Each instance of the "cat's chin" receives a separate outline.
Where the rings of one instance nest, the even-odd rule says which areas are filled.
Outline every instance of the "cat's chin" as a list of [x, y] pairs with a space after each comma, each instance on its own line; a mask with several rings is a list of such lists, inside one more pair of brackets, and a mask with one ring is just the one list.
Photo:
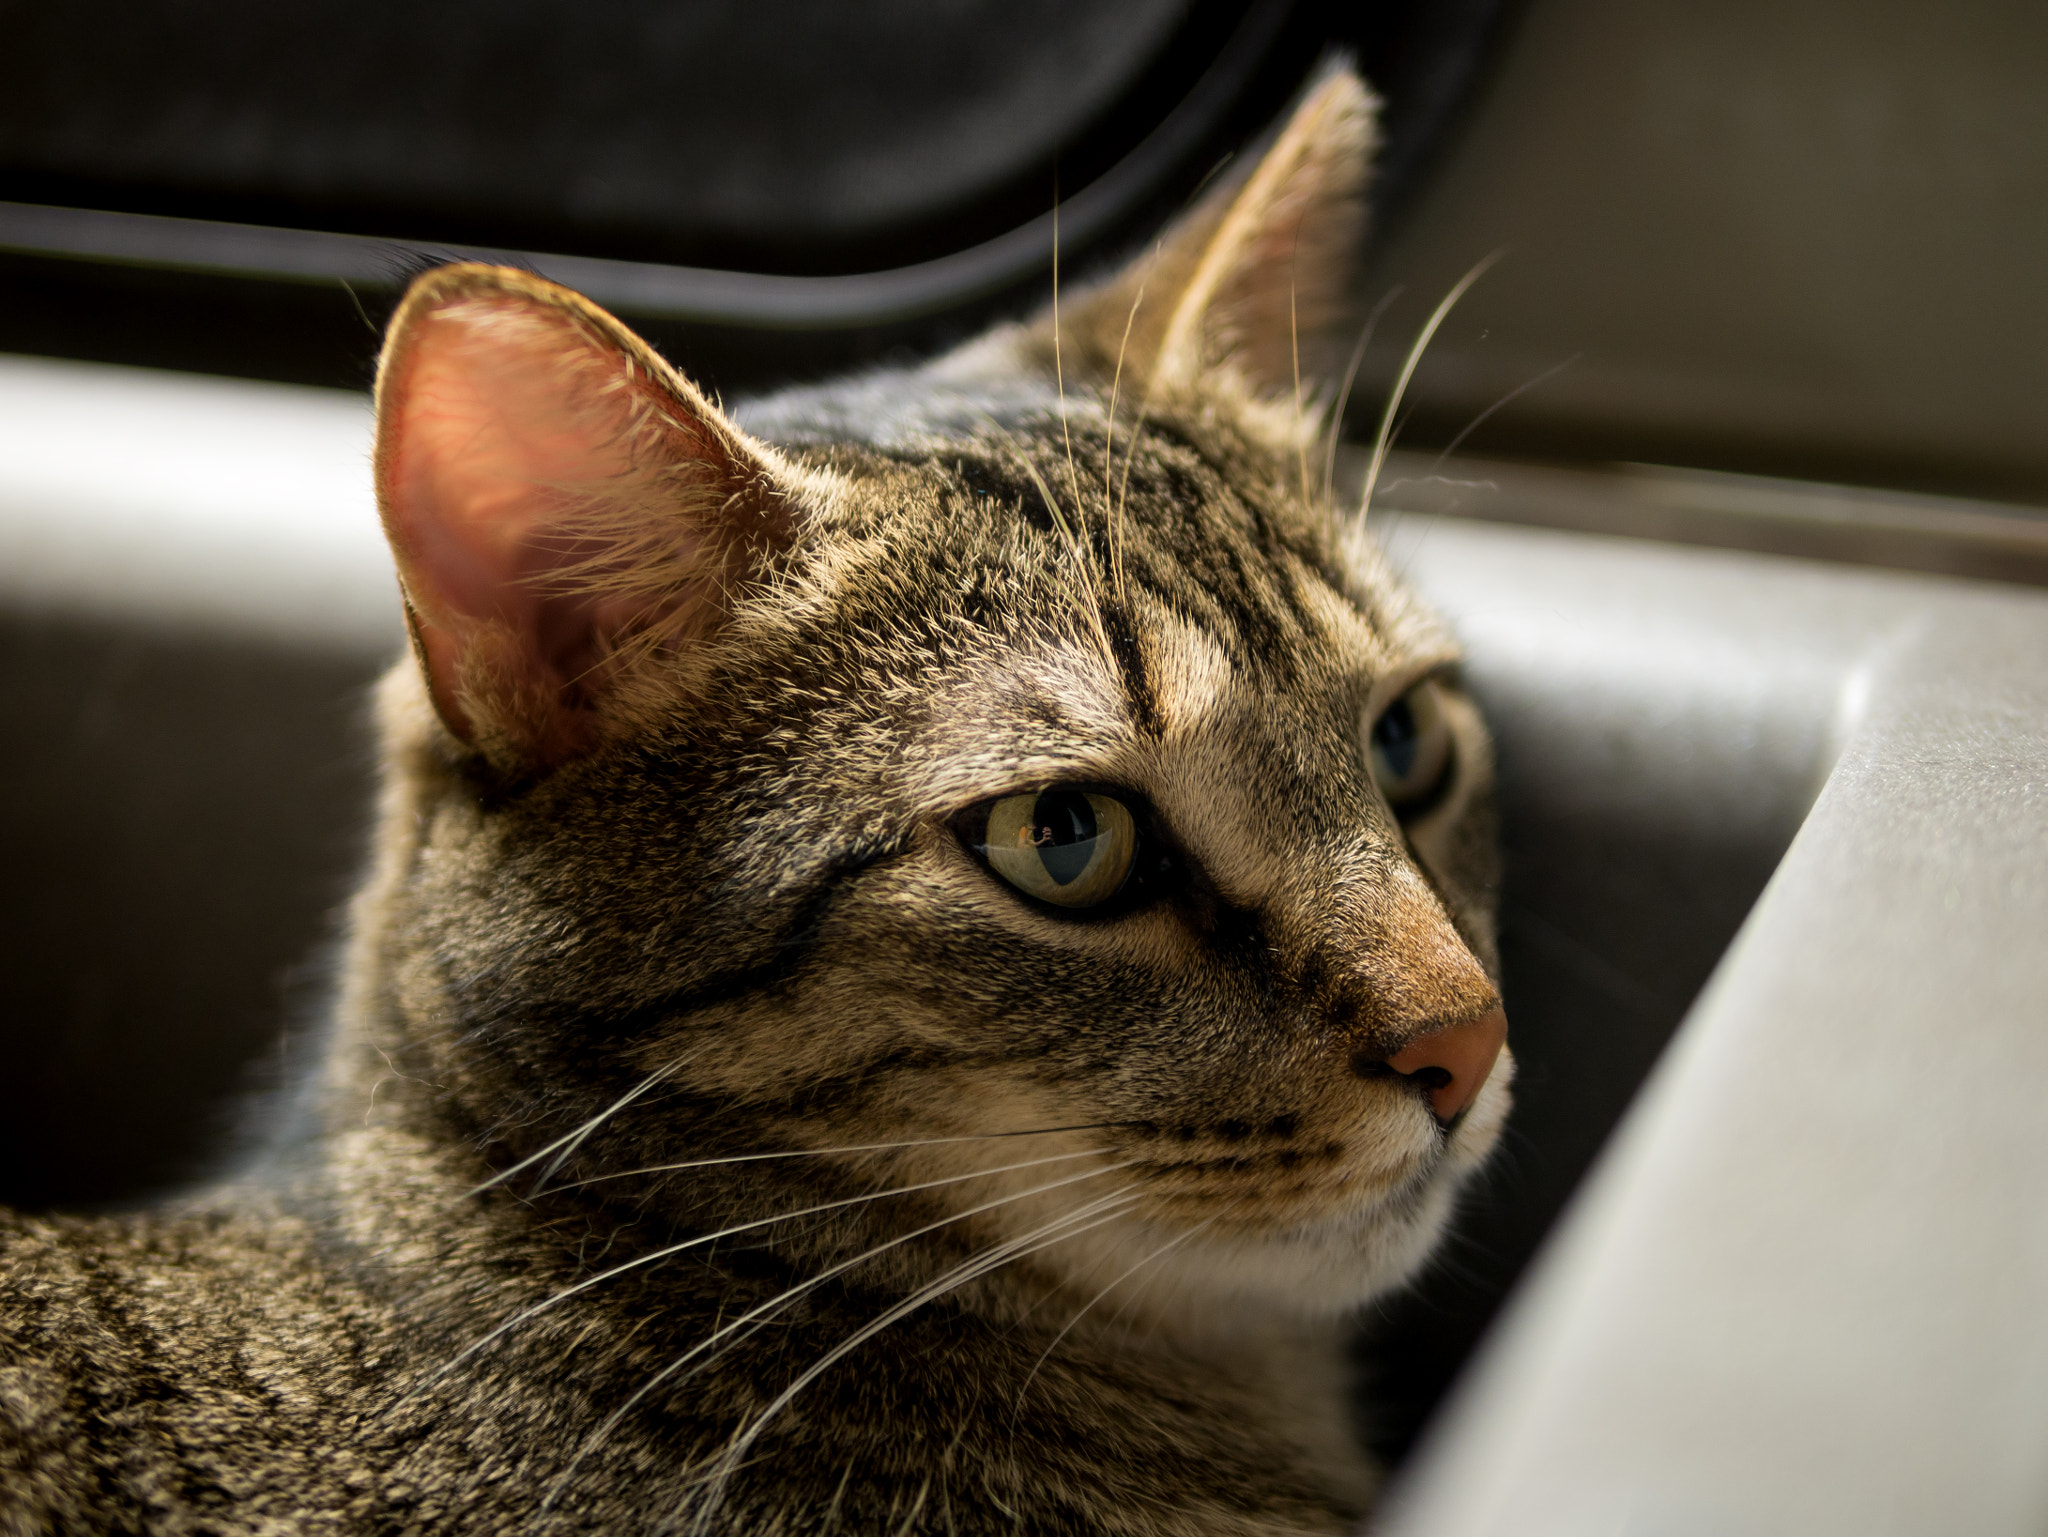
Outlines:
[[1512, 1060], [1504, 1051], [1499, 1066], [1448, 1144], [1419, 1157], [1411, 1171], [1357, 1209], [1291, 1224], [1283, 1219], [1264, 1229], [1191, 1226], [1133, 1215], [1066, 1249], [1074, 1286], [1117, 1299], [1110, 1310], [1165, 1331], [1194, 1337], [1230, 1333], [1250, 1316], [1326, 1319], [1346, 1314], [1415, 1279], [1427, 1264], [1452, 1220], [1460, 1191], [1492, 1154], [1511, 1104]]
[[1476, 1156], [1441, 1159], [1363, 1211], [1341, 1218], [1272, 1231], [1219, 1233], [1212, 1229], [1173, 1228], [1162, 1222], [1127, 1218], [1069, 1257], [1075, 1289], [1090, 1293], [1106, 1290], [1106, 1310], [1142, 1328], [1191, 1339], [1229, 1336], [1256, 1319], [1326, 1320], [1342, 1316], [1413, 1280], [1428, 1263], [1453, 1215], [1459, 1190], [1480, 1160]]

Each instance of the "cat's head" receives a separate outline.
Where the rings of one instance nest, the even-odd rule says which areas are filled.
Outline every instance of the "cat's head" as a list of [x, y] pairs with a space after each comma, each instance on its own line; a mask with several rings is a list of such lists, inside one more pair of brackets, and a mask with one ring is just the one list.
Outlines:
[[506, 269], [451, 266], [420, 278], [395, 318], [379, 376], [377, 478], [416, 645], [386, 693], [393, 765], [382, 873], [362, 911], [362, 1029], [439, 1125], [504, 1165], [539, 1155], [571, 1196], [700, 1228], [748, 1224], [745, 1241], [835, 1264], [865, 1248], [926, 1278], [1014, 1257], [1018, 1273], [1090, 1290], [1124, 1275], [1156, 1312], [1256, 1295], [1310, 1311], [1346, 1306], [1412, 1272], [1506, 1113], [1508, 1069], [1494, 971], [1488, 742], [1454, 677], [1456, 647], [1332, 502], [1307, 367], [1339, 348], [1371, 140], [1370, 101], [1352, 74], [1326, 74], [1257, 165], [1209, 196], [1129, 271], [929, 365], [785, 393], [728, 416], [611, 317], [570, 293]]

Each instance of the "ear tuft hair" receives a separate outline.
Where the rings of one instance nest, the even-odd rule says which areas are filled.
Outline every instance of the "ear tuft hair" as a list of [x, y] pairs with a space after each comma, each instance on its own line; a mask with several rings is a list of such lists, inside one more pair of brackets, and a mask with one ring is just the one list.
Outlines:
[[[1292, 393], [1296, 379], [1325, 376], [1341, 364], [1367, 222], [1367, 190], [1378, 141], [1376, 100], [1349, 64], [1338, 60], [1317, 74], [1263, 156], [1211, 191], [1164, 235], [1153, 250], [1106, 282], [1060, 305], [1059, 334], [1063, 368], [1150, 394], [1195, 389], [1221, 371], [1233, 372], [1261, 396]], [[1052, 355], [1052, 316], [1039, 319], [1029, 338], [1035, 352]]]
[[795, 510], [772, 452], [741, 433], [693, 386], [615, 319], [568, 290], [512, 269], [462, 264], [418, 278], [394, 318], [379, 367], [376, 487], [398, 565], [417, 651], [437, 710], [454, 735], [494, 758], [537, 768], [561, 760], [642, 719], [664, 691], [654, 686], [659, 660], [683, 656], [724, 617], [731, 589], [793, 539]]

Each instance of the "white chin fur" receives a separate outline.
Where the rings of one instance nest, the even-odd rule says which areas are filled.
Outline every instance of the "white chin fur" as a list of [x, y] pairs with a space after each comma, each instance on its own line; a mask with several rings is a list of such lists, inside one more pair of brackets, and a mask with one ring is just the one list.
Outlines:
[[1414, 1279], [1434, 1251], [1453, 1213], [1459, 1190], [1491, 1151], [1508, 1107], [1504, 1084], [1488, 1086], [1443, 1157], [1422, 1180], [1347, 1218], [1259, 1235], [1218, 1235], [1150, 1222], [1139, 1216], [1122, 1219], [1071, 1245], [1059, 1246], [1078, 1286], [1092, 1292], [1121, 1275], [1104, 1299], [1110, 1310], [1172, 1332], [1203, 1334], [1230, 1330], [1248, 1314], [1311, 1320], [1340, 1316]]
[[1450, 1217], [1460, 1177], [1444, 1167], [1417, 1193], [1390, 1201], [1351, 1221], [1254, 1237], [1234, 1236], [1212, 1239], [1201, 1233], [1162, 1259], [1158, 1302], [1196, 1315], [1237, 1312], [1249, 1307], [1313, 1318], [1345, 1313], [1413, 1278], [1427, 1260]]
[[1121, 1275], [1104, 1297], [1105, 1311], [1172, 1333], [1206, 1334], [1230, 1331], [1248, 1315], [1314, 1320], [1340, 1316], [1413, 1278], [1426, 1262], [1451, 1215], [1457, 1190], [1468, 1170], [1446, 1163], [1417, 1192], [1390, 1200], [1350, 1220], [1253, 1236], [1193, 1234], [1133, 1217], [1111, 1224], [1080, 1242], [1060, 1246], [1077, 1290], [1093, 1293]]

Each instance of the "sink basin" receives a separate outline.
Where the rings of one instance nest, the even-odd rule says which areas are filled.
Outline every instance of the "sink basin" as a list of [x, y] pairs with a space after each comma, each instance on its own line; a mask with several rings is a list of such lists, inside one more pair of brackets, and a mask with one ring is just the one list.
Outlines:
[[1402, 1477], [1375, 1528], [1400, 1537], [1611, 1533], [2028, 1533], [2048, 1525], [2048, 956], [2048, 596], [2018, 588], [1441, 519], [1388, 519], [1387, 546], [1467, 639], [1473, 683], [1499, 735], [1507, 831], [1506, 990], [1523, 1067], [1513, 1143], [1438, 1277], [1402, 1305], [1454, 1337], [1479, 1315], [1468, 1299], [1514, 1265], [1597, 1144], [1606, 1144]]
[[[1505, 482], [1491, 507], [1501, 521], [1376, 512], [1382, 543], [1458, 628], [1499, 745], [1506, 848], [1504, 979], [1521, 1074], [1506, 1146], [1429, 1276], [1365, 1321], [1370, 1437], [1402, 1466], [1379, 1528], [1408, 1537], [1456, 1534], [2039, 1532], [2048, 1514], [2048, 1059], [2048, 597], [2017, 587], [1537, 528]], [[395, 596], [369, 501], [365, 402], [351, 394], [22, 359], [0, 361], [0, 824], [9, 877], [0, 898], [0, 1200], [28, 1206], [121, 1203], [200, 1175], [233, 1143], [243, 1091], [288, 1077], [301, 1033], [316, 1028], [338, 905], [349, 889], [369, 806], [362, 688], [399, 649]]]

